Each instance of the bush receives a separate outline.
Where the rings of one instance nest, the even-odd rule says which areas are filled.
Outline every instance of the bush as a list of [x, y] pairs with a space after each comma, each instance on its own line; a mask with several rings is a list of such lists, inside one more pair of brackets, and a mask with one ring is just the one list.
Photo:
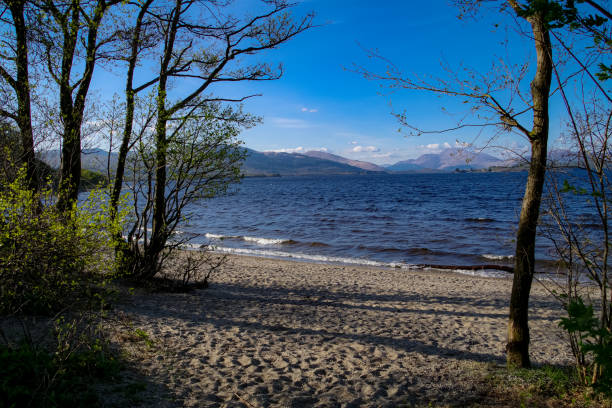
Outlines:
[[103, 300], [102, 289], [114, 271], [112, 243], [120, 228], [121, 216], [114, 223], [110, 222], [101, 191], [94, 191], [79, 205], [64, 213], [59, 212], [55, 207], [51, 187], [46, 187], [35, 193], [25, 188], [25, 176], [21, 170], [16, 180], [0, 191], [0, 314], [34, 313], [43, 314], [52, 314], [79, 303]]
[[583, 299], [579, 297], [567, 305], [568, 318], [561, 318], [560, 326], [576, 339], [577, 367], [580, 378], [586, 385], [592, 385], [594, 389], [612, 397], [612, 334], [608, 328], [601, 324], [600, 320], [595, 317], [593, 306], [584, 304]]
[[0, 406], [7, 407], [87, 407], [97, 402], [98, 396], [90, 385], [92, 379], [111, 379], [119, 373], [120, 365], [105, 348], [99, 345], [91, 348], [80, 350], [70, 354], [68, 358], [63, 359], [59, 353], [51, 353], [44, 349], [24, 343], [16, 347], [0, 345]]

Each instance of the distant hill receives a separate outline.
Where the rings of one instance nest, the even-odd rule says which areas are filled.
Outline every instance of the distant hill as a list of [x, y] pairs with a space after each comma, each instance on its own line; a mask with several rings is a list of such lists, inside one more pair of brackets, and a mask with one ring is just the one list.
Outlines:
[[[284, 176], [307, 175], [321, 175], [364, 174], [384, 171], [386, 170], [371, 163], [350, 160], [336, 155], [326, 154], [316, 158], [318, 152], [310, 152], [306, 154], [267, 152], [260, 152], [246, 148], [247, 158], [243, 164], [242, 169], [243, 173], [248, 176]], [[83, 169], [99, 172], [106, 173], [108, 156], [108, 152], [101, 149], [88, 149], [83, 151], [81, 157]], [[39, 158], [54, 168], [60, 168], [60, 150], [50, 150], [40, 153]], [[115, 167], [117, 162], [117, 153], [111, 153], [110, 158], [111, 169]]]
[[304, 153], [304, 155], [311, 157], [332, 161], [340, 163], [347, 164], [354, 167], [360, 168], [367, 171], [380, 172], [384, 172], [387, 170], [382, 167], [372, 163], [361, 161], [348, 159], [343, 157], [325, 152], [319, 151], [309, 151]]
[[470, 170], [485, 169], [491, 167], [497, 166], [501, 167], [506, 165], [506, 162], [494, 156], [482, 152], [478, 153], [468, 151], [464, 149], [454, 148], [448, 148], [437, 154], [426, 154], [417, 158], [398, 162], [392, 165], [386, 167], [386, 170], [396, 172], [410, 172], [428, 170], [446, 171], [463, 170]]
[[[317, 157], [313, 157], [305, 154], [274, 152], [260, 152], [246, 148], [248, 155], [242, 167], [243, 173], [248, 176], [267, 176], [276, 175], [285, 176], [308, 175], [338, 175], [365, 174], [375, 172], [335, 160], [331, 160]], [[349, 162], [351, 160], [335, 156], [339, 159]]]
[[[106, 173], [107, 169], [108, 152], [102, 149], [97, 148], [93, 149], [84, 149], [81, 154], [82, 168], [88, 170], [102, 173]], [[38, 154], [39, 158], [53, 168], [59, 168], [61, 163], [61, 154], [60, 150], [47, 150]], [[110, 158], [110, 164], [112, 169], [114, 169], [117, 163], [117, 153], [111, 153]]]
[[[383, 167], [368, 162], [349, 159], [333, 154], [317, 151], [310, 151], [303, 153], [261, 152], [246, 148], [247, 157], [242, 167], [242, 172], [247, 176], [291, 176], [314, 175], [347, 175], [393, 173], [419, 173], [479, 170], [492, 168], [496, 171], [510, 171], [517, 168], [517, 161], [503, 160], [488, 154], [471, 152], [461, 149], [452, 148], [446, 149], [437, 154], [425, 154], [416, 159], [401, 161], [391, 165]], [[101, 149], [90, 149], [82, 151], [82, 169], [105, 173], [107, 168], [108, 152]], [[54, 168], [60, 168], [60, 150], [50, 150], [39, 154], [39, 158]], [[558, 160], [562, 157], [568, 157], [569, 153], [565, 151], [555, 151], [550, 153], [551, 158]], [[110, 158], [111, 169], [116, 166], [117, 153], [111, 153]]]

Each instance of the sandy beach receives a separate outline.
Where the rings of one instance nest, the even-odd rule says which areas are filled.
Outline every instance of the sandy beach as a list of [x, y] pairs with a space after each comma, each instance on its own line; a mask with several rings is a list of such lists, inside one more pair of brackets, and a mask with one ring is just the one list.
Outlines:
[[[508, 302], [512, 279], [486, 278], [436, 271], [421, 271], [307, 263], [231, 255], [222, 269], [214, 275], [209, 289], [180, 294], [139, 292], [117, 305], [114, 312], [136, 329], [143, 330], [150, 341], [147, 347], [141, 342], [122, 340], [125, 352], [134, 361], [134, 369], [152, 385], [140, 406], [237, 407], [287, 406], [292, 407], [349, 407], [471, 405], [478, 402], [485, 391], [475, 375], [486, 363], [503, 364]], [[572, 361], [568, 345], [557, 325], [562, 312], [557, 301], [535, 282], [531, 299], [531, 357], [534, 364], [566, 364]]]

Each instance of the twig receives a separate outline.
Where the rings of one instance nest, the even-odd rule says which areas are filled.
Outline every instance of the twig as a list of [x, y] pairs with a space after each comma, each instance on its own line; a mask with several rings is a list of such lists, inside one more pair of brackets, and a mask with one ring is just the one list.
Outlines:
[[245, 403], [248, 407], [255, 408], [255, 406], [250, 403], [235, 392], [234, 391], [234, 396], [236, 396], [241, 402]]

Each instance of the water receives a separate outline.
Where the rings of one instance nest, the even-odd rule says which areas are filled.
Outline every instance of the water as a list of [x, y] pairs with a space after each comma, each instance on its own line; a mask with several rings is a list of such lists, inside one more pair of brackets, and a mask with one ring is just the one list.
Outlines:
[[[193, 215], [189, 226], [182, 228], [183, 233], [195, 236], [193, 245], [211, 244], [223, 252], [314, 261], [385, 266], [408, 267], [421, 264], [454, 265], [500, 264], [512, 265], [513, 243], [526, 177], [526, 173], [454, 173], [450, 174], [432, 174], [246, 178], [231, 195], [200, 202], [191, 208]], [[538, 257], [549, 260], [547, 245], [541, 243]]]
[[[247, 178], [229, 195], [196, 203], [190, 209], [192, 216], [190, 224], [181, 228], [182, 238], [191, 237], [191, 248], [210, 245], [220, 252], [308, 261], [409, 268], [417, 268], [421, 265], [480, 265], [484, 264], [513, 265], [514, 239], [527, 173], [516, 173], [464, 173], [254, 178]], [[582, 225], [593, 225], [592, 231], [599, 230], [593, 208], [589, 208], [585, 198], [566, 193], [564, 199], [571, 213], [581, 219]], [[551, 242], [543, 237], [537, 237], [536, 272], [551, 272], [555, 270], [555, 255]], [[476, 274], [491, 276], [507, 276], [506, 272], [488, 271]]]

